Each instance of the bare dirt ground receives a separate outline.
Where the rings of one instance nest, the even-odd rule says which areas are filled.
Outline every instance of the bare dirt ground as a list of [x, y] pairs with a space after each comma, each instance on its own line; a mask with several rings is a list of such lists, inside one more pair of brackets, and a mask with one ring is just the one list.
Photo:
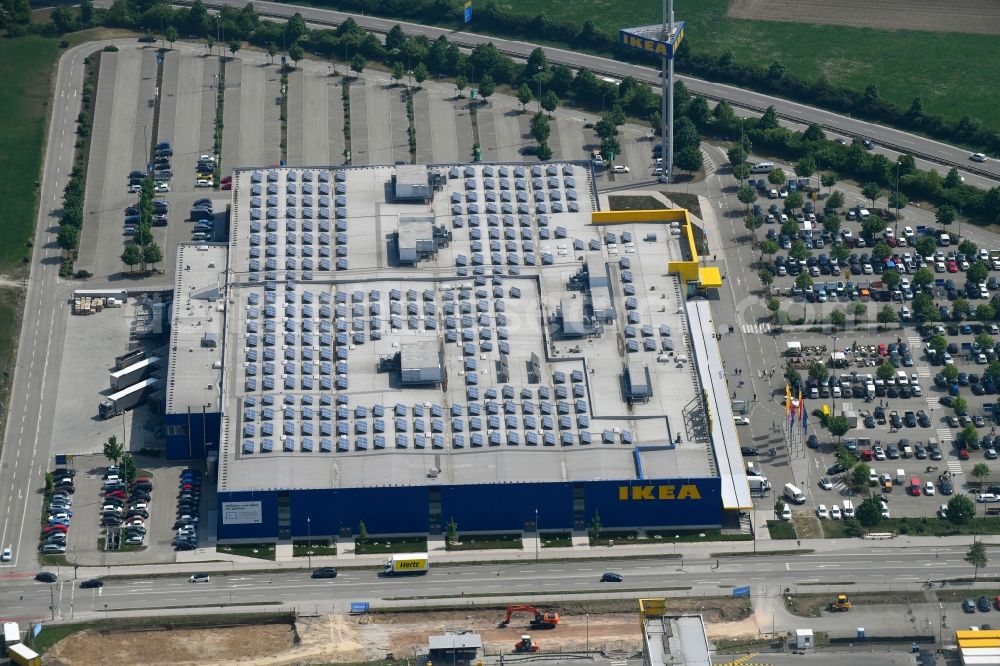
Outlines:
[[943, 3], [938, 0], [882, 0], [876, 3], [869, 0], [733, 0], [727, 12], [730, 18], [892, 29], [899, 29], [986, 34], [1000, 34], [1000, 4], [994, 0], [952, 0]]
[[[525, 616], [516, 616], [508, 628], [497, 628], [503, 613], [497, 610], [472, 610], [381, 614], [365, 616], [328, 615], [298, 618], [294, 630], [286, 624], [136, 632], [90, 630], [66, 638], [46, 654], [46, 663], [61, 666], [88, 666], [100, 664], [142, 664], [276, 666], [304, 663], [359, 662], [386, 659], [390, 654], [399, 660], [426, 650], [428, 636], [456, 630], [471, 630], [481, 635], [487, 654], [511, 651], [522, 634], [530, 633], [544, 652], [577, 652], [585, 649], [630, 652], [642, 648], [637, 612], [593, 613], [562, 613], [559, 627], [550, 631], [530, 631]], [[755, 636], [759, 629], [746, 604], [738, 600], [690, 599], [671, 606], [673, 612], [702, 612], [710, 639]]]

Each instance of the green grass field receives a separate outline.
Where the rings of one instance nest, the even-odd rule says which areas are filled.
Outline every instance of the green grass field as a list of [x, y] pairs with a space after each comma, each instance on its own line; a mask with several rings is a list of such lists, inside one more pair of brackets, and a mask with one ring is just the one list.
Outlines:
[[[875, 82], [882, 97], [907, 109], [915, 96], [922, 96], [925, 112], [953, 120], [968, 115], [995, 129], [1000, 128], [1000, 68], [984, 66], [988, 58], [1000, 50], [1000, 36], [885, 30], [730, 19], [725, 16], [730, 0], [676, 0], [674, 7], [675, 18], [685, 21], [685, 37], [693, 53], [720, 53], [730, 48], [738, 59], [766, 65], [775, 60], [782, 62], [790, 74], [813, 79], [823, 72], [832, 83], [860, 90]], [[609, 0], [550, 0], [541, 7], [533, 0], [504, 0], [503, 4], [514, 11], [532, 16], [542, 10], [550, 20], [580, 23], [589, 18], [611, 36], [621, 27], [654, 23], [660, 20], [661, 0], [636, 0], [626, 3]]]
[[61, 52], [56, 39], [29, 36], [16, 39], [0, 39], [0, 78], [6, 82], [0, 89], [0, 201], [4, 201], [4, 214], [0, 224], [0, 272], [9, 273], [32, 251], [25, 245], [31, 236], [34, 221], [37, 190], [35, 184], [39, 177], [44, 148], [47, 116], [49, 112], [50, 80], [54, 72], [54, 64]]

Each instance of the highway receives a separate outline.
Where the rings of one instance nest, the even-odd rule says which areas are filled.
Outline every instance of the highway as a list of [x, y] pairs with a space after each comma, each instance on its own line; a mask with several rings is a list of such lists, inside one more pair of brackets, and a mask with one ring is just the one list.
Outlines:
[[[0, 582], [0, 606], [14, 619], [24, 621], [50, 618], [50, 587], [56, 619], [85, 619], [107, 614], [155, 614], [186, 607], [188, 612], [218, 612], [219, 607], [266, 605], [346, 612], [352, 601], [367, 601], [374, 607], [453, 605], [458, 600], [481, 604], [542, 595], [548, 600], [592, 598], [634, 598], [642, 594], [661, 593], [676, 596], [727, 596], [732, 587], [750, 585], [757, 597], [788, 588], [802, 592], [819, 592], [845, 586], [849, 589], [919, 589], [928, 578], [938, 580], [970, 575], [971, 567], [963, 561], [965, 547], [933, 545], [901, 548], [890, 544], [851, 542], [848, 547], [811, 552], [714, 559], [704, 555], [655, 559], [610, 557], [606, 560], [521, 562], [477, 565], [434, 565], [426, 576], [390, 578], [379, 575], [377, 566], [341, 570], [337, 579], [311, 579], [307, 570], [264, 572], [213, 572], [209, 583], [190, 583], [185, 576], [147, 577], [117, 574], [107, 578], [103, 589], [78, 589], [79, 581], [105, 569], [81, 570], [74, 582], [72, 570], [62, 568], [59, 581], [52, 585], [37, 582], [28, 577]], [[598, 582], [603, 571], [619, 572], [625, 580], [619, 584]]]
[[[894, 154], [908, 153], [940, 166], [957, 167], [965, 173], [968, 183], [990, 187], [1000, 180], [1000, 161], [991, 159], [981, 165], [968, 160], [971, 151], [907, 132], [734, 86], [711, 82], [687, 76], [677, 76], [692, 92], [713, 100], [726, 100], [736, 107], [759, 112], [773, 105], [781, 118], [794, 123], [816, 124], [845, 137], [869, 137], [880, 147]], [[433, 40], [442, 35], [458, 46], [470, 48], [480, 44], [493, 43], [501, 52], [524, 60], [538, 45], [531, 43], [395, 20], [303, 6], [271, 2], [254, 2], [254, 8], [263, 17], [285, 19], [298, 11], [307, 22], [317, 25], [337, 25], [352, 17], [360, 26], [375, 32], [384, 33], [399, 24], [407, 35], [424, 35]], [[543, 45], [549, 63], [588, 69], [594, 72], [618, 78], [630, 76], [648, 83], [659, 84], [659, 71], [652, 67], [643, 67], [610, 59]], [[205, 6], [217, 9], [225, 5], [242, 9], [245, 0], [209, 0]], [[101, 0], [98, 5], [109, 6], [111, 0]], [[175, 4], [190, 5], [186, 0]], [[970, 178], [972, 174], [983, 180]]]

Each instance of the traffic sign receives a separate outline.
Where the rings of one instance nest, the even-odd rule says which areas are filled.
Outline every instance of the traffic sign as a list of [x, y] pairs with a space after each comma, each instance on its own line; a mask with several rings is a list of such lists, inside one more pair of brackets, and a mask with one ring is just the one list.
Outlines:
[[369, 608], [369, 602], [351, 602], [350, 613], [363, 613], [368, 612]]
[[464, 4], [464, 23], [471, 23], [472, 17], [472, 0], [467, 0]]
[[739, 587], [733, 588], [732, 595], [734, 597], [750, 597], [750, 586], [743, 586]]

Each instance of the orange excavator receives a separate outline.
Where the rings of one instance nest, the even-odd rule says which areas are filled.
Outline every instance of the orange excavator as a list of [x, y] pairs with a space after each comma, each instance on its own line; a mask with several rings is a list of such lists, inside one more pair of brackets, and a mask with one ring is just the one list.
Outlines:
[[524, 612], [532, 614], [533, 618], [529, 623], [532, 628], [539, 629], [554, 629], [559, 622], [559, 614], [553, 609], [549, 609], [544, 612], [530, 605], [524, 605], [512, 604], [507, 607], [507, 611], [504, 620], [500, 623], [500, 627], [507, 627], [515, 613]]

